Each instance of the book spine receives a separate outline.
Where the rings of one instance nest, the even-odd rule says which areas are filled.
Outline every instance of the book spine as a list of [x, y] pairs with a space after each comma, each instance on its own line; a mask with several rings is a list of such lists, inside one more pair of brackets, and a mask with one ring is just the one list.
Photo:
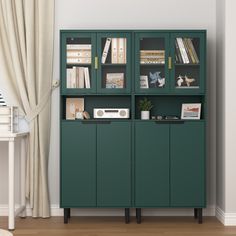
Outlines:
[[72, 70], [72, 75], [71, 88], [76, 88], [77, 87], [76, 84], [76, 67], [73, 67]]
[[66, 72], [67, 70], [66, 81], [66, 88], [71, 88], [71, 70], [73, 69], [67, 68]]
[[193, 62], [191, 58], [188, 46], [186, 42], [186, 38], [183, 38], [182, 40], [184, 45], [185, 51], [186, 49], [187, 56], [188, 58], [190, 63], [194, 63]]
[[177, 40], [175, 41], [176, 47], [176, 51], [178, 62], [179, 63], [183, 63], [182, 56], [181, 58], [181, 53], [179, 48]]
[[186, 43], [188, 46], [190, 56], [193, 63], [195, 64], [196, 62], [195, 58], [190, 45], [189, 42], [189, 38], [186, 38]]
[[85, 86], [87, 89], [90, 88], [90, 79], [88, 67], [84, 67], [84, 74], [85, 82]]
[[101, 61], [102, 65], [103, 64], [107, 61], [106, 60], [110, 46], [111, 42], [111, 38], [107, 38], [106, 41], [103, 51]]
[[84, 50], [91, 50], [92, 47], [91, 44], [67, 44], [67, 50], [79, 50], [77, 49]]
[[78, 74], [79, 72], [79, 81], [78, 88], [84, 88], [84, 81], [85, 83], [84, 79], [85, 81], [84, 76], [84, 67], [78, 67], [79, 69]]
[[86, 58], [91, 58], [91, 51], [87, 50], [74, 50], [72, 51], [67, 51], [67, 58], [75, 58], [79, 57], [84, 58], [88, 57]]
[[67, 64], [91, 64], [91, 58], [67, 58]]
[[112, 38], [112, 61], [111, 59], [112, 63], [118, 63], [118, 42], [117, 38]]
[[127, 39], [123, 38], [118, 38], [118, 47], [119, 45], [118, 52], [118, 63], [125, 63], [125, 40]]
[[187, 64], [189, 63], [189, 60], [186, 52], [184, 46], [182, 39], [183, 38], [177, 38], [178, 45], [182, 56], [183, 62]]
[[199, 59], [193, 44], [191, 39], [189, 39], [189, 44], [192, 50], [195, 60], [197, 64], [199, 63]]

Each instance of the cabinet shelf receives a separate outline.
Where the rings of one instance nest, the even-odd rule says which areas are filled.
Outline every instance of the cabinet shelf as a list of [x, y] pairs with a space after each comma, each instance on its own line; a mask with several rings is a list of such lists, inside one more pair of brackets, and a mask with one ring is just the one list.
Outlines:
[[181, 66], [179, 67], [184, 66], [196, 66], [197, 67], [201, 65], [198, 63], [193, 63], [195, 64], [191, 63], [176, 63], [173, 65], [177, 66]]
[[105, 63], [100, 65], [103, 67], [110, 66], [117, 66], [115, 67], [123, 66], [127, 66], [127, 64], [119, 63]]

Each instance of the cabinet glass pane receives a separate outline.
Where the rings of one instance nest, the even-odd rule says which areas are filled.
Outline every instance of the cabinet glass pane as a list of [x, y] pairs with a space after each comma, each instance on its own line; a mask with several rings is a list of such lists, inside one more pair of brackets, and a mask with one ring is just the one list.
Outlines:
[[175, 40], [175, 88], [178, 89], [199, 89], [200, 83], [200, 39], [198, 38], [182, 37], [177, 37]]
[[122, 89], [126, 88], [126, 74], [127, 52], [127, 39], [123, 37], [118, 38], [112, 37], [103, 37], [101, 40], [101, 70], [102, 78], [101, 83], [101, 88], [110, 89]]
[[69, 89], [90, 89], [93, 85], [91, 79], [91, 75], [92, 53], [92, 45], [91, 38], [77, 38], [70, 37], [66, 38], [66, 88]]
[[166, 79], [165, 70], [165, 38], [161, 38], [155, 37], [157, 38], [141, 38], [140, 41], [140, 75], [140, 89], [146, 89], [150, 88], [161, 89], [165, 88], [165, 77]]

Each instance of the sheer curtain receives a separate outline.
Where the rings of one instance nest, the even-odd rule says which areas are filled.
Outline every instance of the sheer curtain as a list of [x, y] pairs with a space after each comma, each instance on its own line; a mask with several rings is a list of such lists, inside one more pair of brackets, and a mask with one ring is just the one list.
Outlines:
[[29, 139], [29, 155], [27, 159], [27, 176], [26, 181], [27, 187], [26, 196], [29, 200], [33, 217], [50, 217], [48, 185], [48, 167], [50, 124], [50, 109], [52, 84], [53, 64], [54, 1], [55, 0], [0, 0], [0, 60], [1, 74], [9, 92], [13, 94], [16, 98], [19, 106], [25, 115], [29, 123], [30, 134]]

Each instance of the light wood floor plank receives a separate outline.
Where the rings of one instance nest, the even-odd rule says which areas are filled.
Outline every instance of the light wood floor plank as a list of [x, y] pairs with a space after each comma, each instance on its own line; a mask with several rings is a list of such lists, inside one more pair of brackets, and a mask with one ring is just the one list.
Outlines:
[[[62, 217], [53, 217], [49, 219], [34, 219], [29, 217], [25, 219], [17, 218], [16, 223], [16, 230], [13, 232], [15, 236], [69, 236], [236, 236], [236, 227], [225, 227], [214, 217], [203, 217], [204, 223], [200, 225], [191, 217], [143, 217], [141, 224], [136, 224], [135, 217], [131, 217], [131, 221], [130, 224], [124, 224], [124, 217], [72, 217], [68, 225], [64, 225]], [[0, 228], [7, 229], [7, 217], [0, 217]]]

